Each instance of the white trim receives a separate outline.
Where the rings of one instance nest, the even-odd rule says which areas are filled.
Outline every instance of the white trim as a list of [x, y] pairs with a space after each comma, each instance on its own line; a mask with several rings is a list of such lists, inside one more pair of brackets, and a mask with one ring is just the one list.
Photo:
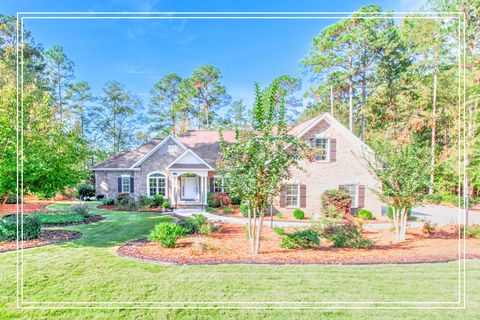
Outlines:
[[130, 167], [133, 169], [133, 168], [138, 166], [141, 164], [153, 154], [161, 147], [167, 143], [170, 140], [174, 141], [182, 150], [186, 150], [188, 148], [171, 135], [169, 135], [166, 137], [158, 144], [153, 148], [145, 155]]
[[[188, 153], [189, 153], [199, 160], [200, 162], [206, 166], [207, 166], [208, 169], [198, 169], [201, 170], [213, 170], [213, 168], [201, 158], [192, 150], [191, 149], [187, 149], [186, 151], [179, 156], [172, 162], [166, 167], [166, 169], [170, 169], [170, 167], [176, 163], [183, 157]], [[198, 170], [196, 169], [190, 169], [193, 170]]]
[[315, 137], [315, 147], [317, 147], [316, 139], [326, 139], [327, 141], [326, 155], [325, 160], [319, 160], [317, 159], [317, 155], [315, 155], [315, 161], [318, 163], [328, 163], [330, 162], [331, 144], [331, 138], [325, 137]]
[[300, 196], [301, 198], [300, 191], [300, 183], [292, 182], [294, 183], [287, 183], [287, 185], [297, 185], [297, 205], [293, 206], [288, 206], [287, 203], [287, 196], [288, 198], [287, 190], [285, 190], [285, 208], [289, 209], [300, 208]]
[[[146, 179], [147, 194], [149, 197], [153, 197], [152, 196], [150, 193], [150, 186], [149, 184], [150, 176], [154, 174], [161, 174], [164, 176], [165, 180], [165, 195], [161, 195], [164, 196], [164, 199], [168, 199], [169, 194], [168, 183], [168, 175], [160, 171], [154, 171], [147, 174]], [[157, 188], [158, 190], [158, 186], [157, 184]]]
[[354, 209], [358, 209], [359, 190], [359, 184], [355, 184], [351, 183], [352, 184], [344, 184], [344, 191], [348, 193], [345, 189], [348, 186], [355, 186], [356, 191], [355, 196], [355, 206], [352, 204], [354, 204], [352, 200], [352, 203], [351, 208]]
[[[132, 177], [129, 175], [121, 175], [121, 192], [119, 193], [132, 193], [131, 180]], [[124, 190], [124, 179], [127, 178], [128, 184], [128, 192]]]

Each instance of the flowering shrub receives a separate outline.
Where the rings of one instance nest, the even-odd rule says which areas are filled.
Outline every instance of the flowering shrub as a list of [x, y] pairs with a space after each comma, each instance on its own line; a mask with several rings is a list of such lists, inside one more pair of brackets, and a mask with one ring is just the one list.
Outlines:
[[336, 215], [343, 217], [343, 215], [351, 212], [351, 199], [350, 195], [346, 192], [342, 190], [333, 189], [329, 189], [324, 192], [321, 197], [322, 208], [322, 212], [328, 214], [333, 214], [334, 210]]
[[231, 204], [231, 199], [228, 195], [227, 193], [214, 193], [210, 195], [211, 201], [211, 205], [208, 206], [217, 207], [222, 207], [222, 208]]

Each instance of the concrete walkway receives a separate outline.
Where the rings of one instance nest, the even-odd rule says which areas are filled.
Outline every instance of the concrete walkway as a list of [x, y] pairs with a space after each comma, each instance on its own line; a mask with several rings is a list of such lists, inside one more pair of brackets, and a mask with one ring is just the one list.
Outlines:
[[[215, 221], [232, 224], [241, 224], [245, 225], [249, 221], [245, 218], [234, 217], [228, 216], [222, 216], [214, 214], [209, 213], [198, 209], [179, 209], [174, 212], [180, 216], [186, 217], [190, 216], [194, 214], [201, 214], [205, 215], [209, 219]], [[312, 222], [302, 221], [279, 221], [273, 220], [273, 227], [280, 227], [284, 228], [289, 227], [308, 227], [312, 225]], [[370, 223], [368, 224], [364, 224], [364, 228], [369, 229], [386, 229], [391, 227], [391, 223]], [[419, 222], [409, 222], [409, 226], [415, 227], [419, 227], [423, 224]], [[270, 221], [269, 217], [265, 217], [263, 224], [265, 226], [270, 227]]]
[[[438, 225], [438, 226], [442, 226], [456, 224], [464, 224], [464, 211], [462, 208], [459, 213], [458, 207], [451, 207], [441, 206], [429, 205], [427, 206], [420, 206], [412, 208], [412, 215], [416, 217], [422, 218]], [[480, 214], [479, 210], [470, 210], [469, 217], [469, 224], [473, 223], [480, 224]]]

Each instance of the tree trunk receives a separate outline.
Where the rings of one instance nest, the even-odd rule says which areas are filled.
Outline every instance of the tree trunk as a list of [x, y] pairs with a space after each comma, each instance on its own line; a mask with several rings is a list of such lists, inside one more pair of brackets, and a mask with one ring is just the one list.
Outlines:
[[259, 221], [260, 219], [260, 223], [258, 227], [256, 237], [256, 241], [255, 254], [258, 254], [259, 252], [260, 246], [261, 230], [262, 232], [263, 220], [264, 215], [263, 211], [261, 214], [259, 211], [260, 216]]
[[436, 66], [434, 69], [433, 93], [432, 110], [432, 122], [431, 126], [432, 130], [431, 135], [431, 163], [430, 184], [428, 193], [433, 195], [434, 189], [434, 184], [435, 176], [434, 172], [435, 166], [435, 156], [436, 134], [436, 120], [437, 116], [436, 112], [437, 108], [437, 91], [438, 71]]
[[0, 204], [0, 219], [2, 218], [4, 210], [4, 205], [7, 203], [9, 195], [7, 193], [5, 196], [4, 194], [4, 198], [3, 200]]
[[352, 59], [353, 59], [350, 55], [348, 59], [349, 61], [349, 129], [352, 133], [353, 131], [353, 81], [351, 73], [352, 63]]
[[361, 139], [363, 143], [365, 140], [365, 115], [366, 95], [366, 70], [364, 70], [364, 75], [362, 79], [362, 95], [361, 100], [362, 98], [361, 115]]
[[334, 113], [334, 109], [333, 104], [334, 104], [333, 87], [332, 70], [332, 69], [331, 65], [329, 70], [330, 76], [330, 112], [333, 117]]

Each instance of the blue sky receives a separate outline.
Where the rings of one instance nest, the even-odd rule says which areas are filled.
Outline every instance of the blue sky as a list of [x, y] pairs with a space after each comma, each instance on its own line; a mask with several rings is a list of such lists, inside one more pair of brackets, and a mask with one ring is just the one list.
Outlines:
[[[56, 44], [62, 45], [66, 53], [75, 64], [76, 81], [87, 81], [95, 93], [99, 93], [107, 80], [118, 80], [148, 103], [150, 87], [165, 74], [175, 72], [182, 76], [188, 76], [196, 68], [204, 64], [210, 64], [222, 69], [224, 83], [229, 94], [235, 99], [242, 98], [249, 105], [253, 98], [252, 89], [255, 82], [266, 85], [279, 75], [301, 76], [299, 62], [307, 53], [312, 39], [319, 31], [334, 20], [117, 20], [26, 20], [25, 27], [31, 31], [36, 41], [48, 48]], [[374, 3], [379, 4], [383, 10], [406, 11], [417, 11], [421, 4], [420, 0], [378, 1], [320, 1], [200, 1], [188, 0], [166, 1], [151, 0], [129, 1], [114, 0], [110, 1], [64, 1], [19, 0], [0, 2], [0, 14], [14, 14], [18, 11], [159, 11], [165, 12], [202, 11], [316, 11], [340, 12], [354, 11], [363, 5]], [[308, 87], [308, 83], [304, 83], [302, 91]]]

